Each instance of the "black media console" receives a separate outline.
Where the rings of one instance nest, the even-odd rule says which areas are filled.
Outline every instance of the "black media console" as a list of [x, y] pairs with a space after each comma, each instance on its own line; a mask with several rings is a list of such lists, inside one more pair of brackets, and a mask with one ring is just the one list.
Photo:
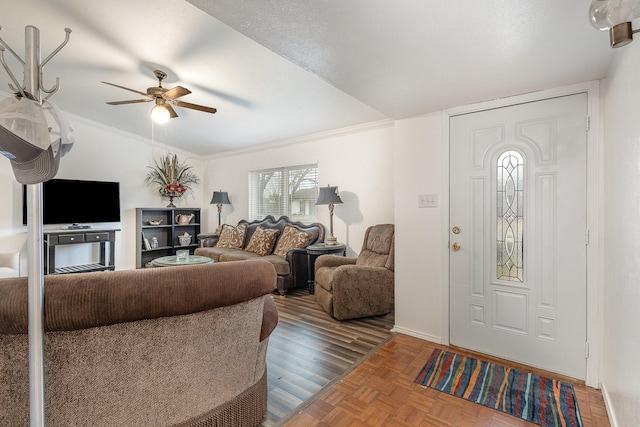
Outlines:
[[[83, 228], [81, 229], [49, 230], [43, 231], [44, 241], [44, 274], [60, 274], [99, 271], [111, 271], [115, 270], [115, 232], [121, 230], [117, 229], [97, 229]], [[100, 259], [99, 263], [76, 265], [56, 268], [56, 263], [55, 259], [56, 247], [60, 245], [81, 244], [88, 244], [91, 243], [99, 243], [100, 247]]]

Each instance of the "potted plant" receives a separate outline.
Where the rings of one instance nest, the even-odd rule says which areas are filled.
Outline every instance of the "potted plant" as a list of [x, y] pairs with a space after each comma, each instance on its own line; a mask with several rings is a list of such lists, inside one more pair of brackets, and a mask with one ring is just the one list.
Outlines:
[[188, 165], [183, 161], [179, 161], [176, 154], [167, 154], [158, 161], [154, 161], [154, 166], [149, 166], [150, 170], [146, 177], [145, 182], [148, 184], [156, 184], [159, 186], [158, 191], [161, 197], [169, 197], [169, 205], [166, 207], [176, 207], [173, 203], [174, 197], [180, 197], [188, 191], [192, 190], [191, 185], [199, 183], [199, 179], [192, 169], [192, 166]]

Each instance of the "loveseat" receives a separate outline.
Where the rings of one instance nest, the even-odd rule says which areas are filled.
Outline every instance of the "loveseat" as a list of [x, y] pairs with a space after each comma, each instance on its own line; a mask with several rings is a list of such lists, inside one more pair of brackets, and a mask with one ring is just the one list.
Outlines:
[[277, 283], [277, 290], [283, 296], [290, 288], [307, 288], [309, 279], [307, 254], [305, 248], [314, 243], [324, 242], [325, 234], [325, 227], [319, 223], [306, 224], [294, 221], [285, 216], [276, 219], [269, 215], [263, 219], [250, 222], [241, 219], [236, 226], [223, 225], [219, 237], [207, 238], [201, 242], [201, 247], [195, 250], [194, 254], [208, 257], [218, 262], [234, 261], [252, 259], [262, 259], [268, 261], [274, 265], [278, 276]]
[[[276, 276], [274, 266], [262, 259], [242, 262], [44, 276], [44, 374], [45, 418], [47, 426], [255, 426], [260, 424], [266, 410], [266, 354], [269, 336], [277, 322], [277, 311], [271, 294], [275, 288]], [[27, 278], [0, 279], [0, 426], [29, 426], [29, 403]]]

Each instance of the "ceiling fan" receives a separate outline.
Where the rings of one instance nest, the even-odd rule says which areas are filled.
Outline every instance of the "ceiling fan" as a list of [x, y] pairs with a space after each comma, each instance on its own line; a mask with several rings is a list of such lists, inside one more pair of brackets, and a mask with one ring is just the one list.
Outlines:
[[212, 107], [207, 107], [178, 100], [177, 98], [190, 94], [191, 91], [181, 86], [177, 86], [171, 89], [162, 88], [162, 80], [168, 76], [165, 72], [155, 69], [154, 73], [158, 80], [158, 87], [148, 87], [146, 93], [133, 89], [103, 81], [102, 83], [130, 91], [146, 97], [145, 99], [106, 102], [107, 104], [114, 105], [119, 105], [154, 101], [156, 105], [152, 108], [151, 113], [153, 120], [159, 123], [167, 122], [171, 118], [179, 117], [172, 105], [180, 107], [192, 109], [209, 113], [216, 113], [217, 109]]

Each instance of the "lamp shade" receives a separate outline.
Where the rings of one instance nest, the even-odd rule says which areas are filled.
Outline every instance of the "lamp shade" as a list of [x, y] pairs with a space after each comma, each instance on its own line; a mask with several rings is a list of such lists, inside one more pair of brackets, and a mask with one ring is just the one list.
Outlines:
[[227, 192], [219, 191], [214, 191], [210, 204], [231, 204]]
[[317, 200], [316, 205], [322, 205], [339, 204], [343, 203], [339, 195], [337, 186], [328, 186], [319, 188], [319, 195]]

